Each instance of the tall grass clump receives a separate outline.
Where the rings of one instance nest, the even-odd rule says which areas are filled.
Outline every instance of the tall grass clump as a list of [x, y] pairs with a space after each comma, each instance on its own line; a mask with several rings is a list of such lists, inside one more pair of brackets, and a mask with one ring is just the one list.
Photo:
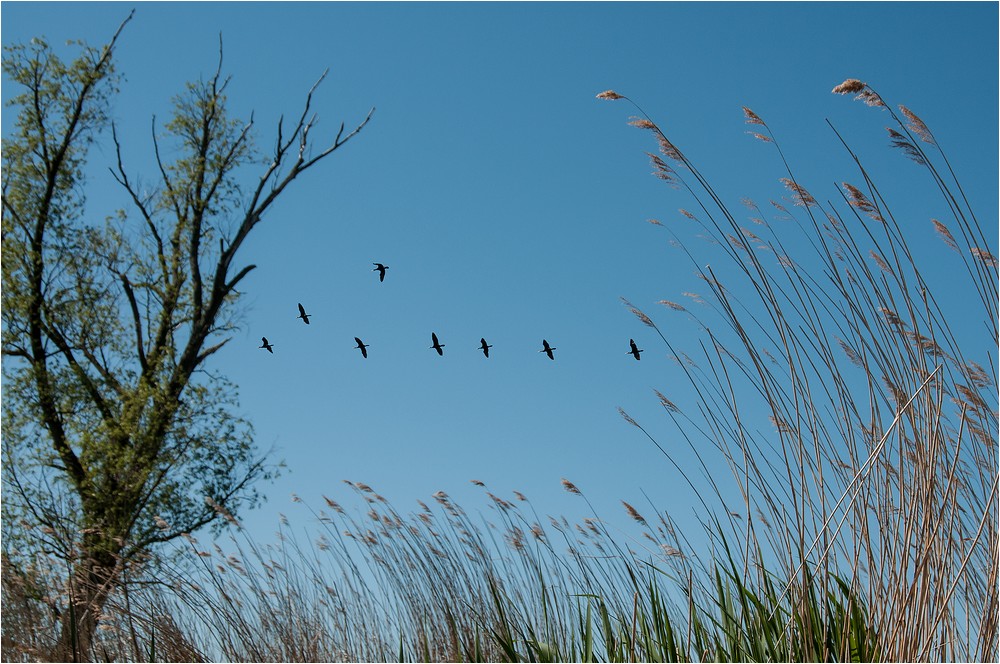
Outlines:
[[[703, 294], [686, 293], [695, 303], [661, 302], [701, 328], [699, 349], [690, 353], [676, 346], [647, 314], [629, 304], [639, 319], [658, 333], [696, 397], [692, 410], [678, 408], [668, 394], [656, 393], [670, 418], [695, 453], [711, 445], [729, 467], [731, 480], [715, 479], [706, 490], [725, 503], [735, 490], [744, 518], [722, 521], [718, 531], [741, 549], [734, 553], [740, 582], [790, 603], [781, 638], [811, 638], [821, 649], [806, 653], [824, 660], [835, 646], [812, 634], [852, 615], [827, 606], [814, 616], [814, 599], [848, 589], [866, 610], [873, 655], [886, 661], [997, 660], [998, 566], [997, 513], [997, 268], [994, 233], [987, 237], [936, 135], [905, 105], [895, 110], [869, 85], [850, 78], [832, 92], [854, 95], [887, 119], [890, 145], [921, 167], [917, 186], [938, 191], [940, 200], [922, 221], [897, 217], [895, 204], [884, 196], [875, 176], [831, 123], [830, 130], [855, 165], [831, 201], [815, 197], [797, 177], [771, 127], [751, 109], [742, 109], [752, 135], [774, 150], [786, 198], [763, 207], [745, 198], [746, 211], [735, 212], [694, 162], [640, 108], [630, 124], [650, 132], [659, 149], [650, 155], [656, 174], [694, 202], [679, 227], [664, 226], [703, 284]], [[939, 255], [929, 259], [912, 248], [916, 237], [933, 233], [941, 239]], [[939, 284], [926, 277], [929, 261], [949, 262], [950, 280]], [[692, 229], [711, 241], [708, 256], [692, 239]], [[702, 452], [696, 456], [707, 476], [714, 476]], [[632, 101], [610, 90], [598, 98]]]
[[[894, 206], [848, 141], [831, 125], [830, 135], [854, 165], [828, 201], [816, 197], [794, 173], [774, 130], [749, 108], [743, 117], [773, 156], [784, 198], [734, 211], [693, 161], [642, 110], [629, 122], [654, 138], [653, 169], [685, 198], [679, 224], [658, 223], [704, 285], [662, 302], [666, 310], [653, 316], [624, 301], [676, 361], [654, 398], [678, 433], [664, 442], [624, 410], [619, 412], [664, 454], [666, 475], [677, 471], [699, 505], [702, 532], [686, 532], [662, 509], [624, 502], [619, 519], [598, 515], [583, 489], [565, 478], [561, 485], [590, 515], [577, 522], [541, 513], [523, 493], [502, 493], [476, 480], [486, 507], [471, 513], [442, 491], [411, 509], [398, 509], [366, 483], [345, 480], [350, 502], [330, 490], [318, 509], [294, 496], [295, 507], [311, 526], [293, 528], [283, 516], [275, 543], [255, 542], [219, 504], [230, 533], [206, 545], [190, 533], [175, 550], [123, 566], [121, 583], [104, 608], [88, 658], [121, 661], [998, 661], [997, 407], [997, 265], [993, 248], [934, 133], [910, 108], [893, 109], [869, 85], [849, 79], [833, 92], [854, 95], [888, 119], [890, 145], [919, 166], [918, 179], [941, 197], [922, 225], [915, 222], [908, 200]], [[68, 574], [44, 556], [26, 562], [5, 538], [3, 562], [3, 660], [58, 659], [57, 642]], [[950, 265], [948, 283], [934, 283], [919, 234], [940, 238], [940, 253], [929, 260]], [[698, 330], [696, 348], [682, 347], [683, 335], [665, 334], [660, 315]], [[597, 97], [631, 103], [626, 96], [608, 90]]]

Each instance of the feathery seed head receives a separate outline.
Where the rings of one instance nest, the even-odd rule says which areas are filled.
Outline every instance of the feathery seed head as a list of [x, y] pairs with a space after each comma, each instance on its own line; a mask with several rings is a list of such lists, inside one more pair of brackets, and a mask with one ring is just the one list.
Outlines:
[[844, 353], [853, 364], [859, 367], [864, 367], [864, 364], [861, 358], [855, 350], [843, 340], [838, 338], [837, 341]]
[[754, 124], [764, 126], [766, 127], [766, 123], [755, 113], [749, 108], [744, 106], [742, 109], [744, 113], [746, 120], [746, 124]]
[[969, 361], [965, 366], [966, 372], [969, 380], [976, 388], [984, 388], [988, 387], [992, 384], [993, 380], [991, 375], [987, 373], [983, 367], [977, 363]]
[[619, 413], [625, 421], [634, 426], [639, 427], [638, 423], [630, 416], [620, 407], [617, 408]]
[[632, 117], [628, 123], [631, 126], [637, 127], [643, 129], [656, 130], [657, 126], [652, 122], [646, 118]]
[[621, 501], [629, 515], [632, 519], [641, 524], [646, 525], [646, 521], [637, 511], [632, 505], [623, 500]]
[[661, 153], [673, 160], [682, 163], [684, 162], [684, 158], [680, 150], [661, 134], [658, 134], [658, 141]]
[[856, 79], [847, 79], [831, 91], [836, 94], [856, 94], [855, 99], [863, 102], [870, 106], [877, 107], [884, 107], [885, 105], [877, 93], [873, 90], [865, 83]]
[[897, 331], [902, 331], [906, 326], [904, 322], [899, 317], [896, 312], [889, 308], [885, 307], [880, 307], [879, 310], [889, 325], [897, 329]]
[[792, 192], [792, 199], [795, 205], [806, 207], [817, 205], [816, 201], [806, 189], [789, 178], [780, 178], [780, 181]]
[[232, 525], [239, 527], [240, 525], [231, 512], [222, 505], [209, 496], [205, 496], [204, 501], [211, 509], [221, 516]]
[[784, 419], [775, 415], [769, 415], [768, 418], [772, 424], [779, 433], [791, 433], [791, 429], [787, 423]]
[[655, 325], [647, 315], [636, 307], [628, 300], [624, 297], [620, 297], [621, 301], [629, 308], [631, 312], [645, 324], [650, 327], [656, 328]]
[[663, 394], [657, 390], [654, 389], [655, 394], [656, 394], [660, 401], [662, 406], [669, 412], [680, 413], [679, 408], [669, 399]]
[[596, 95], [596, 98], [600, 99], [609, 100], [615, 100], [620, 99], [625, 97], [621, 95], [612, 90], [606, 90]]
[[878, 253], [873, 250], [870, 250], [870, 256], [879, 268], [884, 272], [892, 276], [894, 273], [886, 262]]
[[891, 146], [903, 150], [910, 159], [921, 165], [927, 164], [926, 162], [918, 149], [906, 136], [891, 128], [887, 127], [886, 129], [890, 137], [890, 142]]
[[870, 89], [865, 89], [859, 94], [854, 99], [862, 101], [867, 105], [873, 107], [884, 107], [885, 105], [879, 95]]
[[959, 253], [959, 247], [954, 237], [946, 226], [937, 219], [931, 219], [936, 231], [949, 247]]
[[876, 207], [860, 189], [844, 181], [842, 185], [847, 192], [849, 199], [848, 201], [849, 205], [865, 212], [872, 218], [877, 221], [884, 222], [883, 218], [878, 212]]
[[858, 93], [865, 89], [866, 85], [867, 84], [857, 79], [848, 79], [831, 90], [835, 94], [851, 94]]
[[675, 180], [673, 168], [666, 163], [657, 155], [647, 152], [647, 153], [654, 168], [653, 175], [667, 182], [672, 182]]
[[907, 127], [923, 141], [930, 144], [935, 144], [932, 134], [926, 124], [914, 113], [909, 109], [903, 105], [899, 105], [900, 110], [909, 121]]
[[567, 478], [562, 478], [561, 483], [566, 490], [571, 493], [578, 495], [582, 495], [581, 491], [571, 482]]
[[988, 266], [993, 267], [997, 267], [997, 259], [989, 251], [976, 247], [970, 248], [970, 253]]

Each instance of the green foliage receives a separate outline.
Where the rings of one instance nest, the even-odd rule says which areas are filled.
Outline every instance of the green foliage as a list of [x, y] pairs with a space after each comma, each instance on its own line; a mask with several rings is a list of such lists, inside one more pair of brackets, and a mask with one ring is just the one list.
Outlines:
[[515, 662], [594, 661], [622, 662], [631, 661], [677, 662], [706, 661], [878, 661], [877, 634], [873, 633], [870, 618], [860, 596], [845, 582], [834, 574], [835, 589], [825, 593], [808, 567], [803, 574], [803, 585], [790, 596], [782, 596], [774, 579], [764, 570], [755, 579], [744, 579], [732, 559], [716, 562], [712, 575], [714, 586], [686, 611], [668, 598], [677, 596], [676, 581], [655, 567], [630, 568], [632, 579], [644, 579], [637, 588], [632, 605], [609, 605], [601, 595], [581, 594], [573, 612], [574, 631], [561, 641], [537, 638], [538, 631], [551, 636], [560, 632], [557, 622], [567, 617], [547, 613], [542, 606], [540, 623], [524, 622], [521, 617], [532, 613], [490, 583], [494, 613], [486, 618], [494, 626], [489, 630], [505, 661]]

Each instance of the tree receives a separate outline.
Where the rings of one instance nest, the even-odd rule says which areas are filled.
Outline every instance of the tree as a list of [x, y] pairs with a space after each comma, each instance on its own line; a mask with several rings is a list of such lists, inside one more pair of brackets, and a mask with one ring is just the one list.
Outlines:
[[[250, 424], [235, 413], [236, 391], [223, 377], [209, 373], [209, 359], [226, 344], [237, 323], [240, 283], [256, 266], [237, 261], [242, 244], [293, 180], [343, 146], [367, 124], [374, 110], [347, 135], [343, 126], [328, 146], [313, 150], [312, 87], [297, 122], [288, 130], [280, 119], [274, 151], [261, 160], [253, 142], [254, 122], [240, 123], [228, 114], [221, 44], [218, 68], [210, 78], [191, 83], [173, 100], [172, 118], [160, 129], [153, 118], [153, 149], [158, 176], [152, 187], [129, 176], [109, 106], [119, 82], [112, 56], [128, 17], [102, 49], [79, 43], [80, 56], [66, 65], [43, 39], [4, 48], [3, 71], [23, 91], [10, 101], [18, 111], [15, 129], [3, 140], [2, 253], [4, 524], [8, 535], [16, 524], [27, 524], [36, 553], [57, 557], [69, 572], [60, 643], [63, 656], [88, 657], [100, 610], [130, 565], [146, 558], [157, 545], [252, 507], [260, 498], [255, 484], [268, 478], [274, 468], [254, 448]], [[100, 223], [84, 211], [88, 146], [108, 135], [118, 157], [110, 169], [130, 206]], [[246, 188], [244, 174], [255, 166], [260, 176]], [[177, 158], [164, 162], [163, 142]]]

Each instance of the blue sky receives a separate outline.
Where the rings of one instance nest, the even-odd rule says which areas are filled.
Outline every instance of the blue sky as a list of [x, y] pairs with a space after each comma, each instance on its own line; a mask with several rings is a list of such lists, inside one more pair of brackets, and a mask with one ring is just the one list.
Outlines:
[[[267, 538], [281, 512], [307, 519], [290, 504], [291, 491], [312, 503], [345, 494], [341, 479], [365, 481], [402, 508], [443, 489], [468, 507], [485, 506], [468, 480], [480, 479], [501, 497], [522, 490], [542, 513], [580, 515], [582, 504], [559, 487], [562, 476], [576, 483], [604, 515], [626, 522], [619, 498], [643, 506], [642, 493], [682, 520], [695, 505], [672, 466], [615, 409], [621, 405], [666, 446], [677, 436], [651, 388], [683, 401], [687, 395], [665, 348], [617, 299], [624, 295], [656, 319], [680, 348], [696, 349], [696, 329], [654, 303], [700, 288], [691, 268], [646, 219], [676, 220], [691, 201], [652, 177], [644, 151], [655, 149], [647, 134], [625, 125], [633, 109], [593, 98], [609, 87], [638, 101], [713, 182], [734, 209], [743, 195], [762, 201], [783, 196], [781, 164], [769, 148], [746, 135], [741, 106], [747, 105], [770, 123], [801, 181], [820, 199], [834, 199], [836, 182], [857, 179], [849, 158], [825, 123], [828, 118], [852, 143], [889, 193], [912, 197], [917, 248], [936, 242], [928, 222], [938, 201], [913, 188], [926, 182], [913, 165], [887, 146], [884, 117], [829, 90], [848, 77], [866, 80], [892, 103], [906, 103], [930, 125], [947, 151], [981, 219], [997, 219], [997, 3], [470, 3], [139, 3], [117, 51], [123, 83], [113, 108], [130, 170], [153, 178], [149, 118], [167, 119], [170, 100], [188, 80], [212, 74], [222, 32], [232, 112], [245, 119], [253, 110], [261, 148], [270, 147], [279, 115], [296, 116], [307, 90], [327, 67], [331, 72], [315, 96], [319, 137], [332, 138], [341, 121], [357, 124], [374, 105], [375, 118], [355, 141], [298, 180], [245, 246], [242, 259], [259, 267], [245, 282], [245, 325], [210, 367], [235, 381], [262, 448], [273, 446], [289, 468], [267, 492], [271, 501], [244, 522]], [[129, 12], [129, 3], [3, 3], [3, 44], [45, 35], [55, 45], [72, 38], [102, 44]], [[93, 149], [88, 209], [101, 217], [126, 203], [105, 169], [114, 162], [111, 149]], [[626, 354], [630, 336], [646, 351], [638, 363]], [[447, 344], [442, 358], [429, 349], [432, 330]], [[308, 328], [295, 318], [298, 301], [315, 317]], [[538, 352], [544, 336], [557, 349], [554, 363]], [[371, 271], [374, 260], [391, 266], [384, 284]], [[352, 346], [356, 335], [372, 346], [367, 361]], [[476, 348], [484, 335], [494, 347], [487, 361]], [[257, 349], [263, 334], [276, 346], [274, 356]]]

